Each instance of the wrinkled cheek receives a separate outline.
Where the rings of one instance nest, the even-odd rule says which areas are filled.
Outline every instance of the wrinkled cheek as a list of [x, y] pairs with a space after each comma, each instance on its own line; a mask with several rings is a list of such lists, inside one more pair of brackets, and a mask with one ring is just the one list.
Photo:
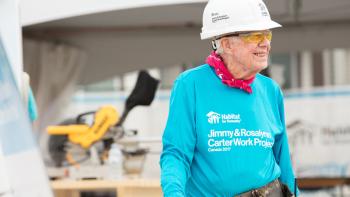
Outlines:
[[238, 58], [240, 61], [241, 65], [242, 65], [244, 70], [251, 70], [253, 67], [253, 57], [246, 54], [242, 52], [240, 52], [237, 57], [238, 57]]
[[253, 57], [250, 56], [247, 60], [246, 65], [247, 70], [252, 70], [254, 66], [254, 62]]

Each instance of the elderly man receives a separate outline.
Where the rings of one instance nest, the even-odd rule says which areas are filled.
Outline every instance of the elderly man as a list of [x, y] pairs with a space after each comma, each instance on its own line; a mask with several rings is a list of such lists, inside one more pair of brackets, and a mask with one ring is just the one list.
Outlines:
[[163, 137], [163, 150], [160, 161], [161, 169], [161, 182], [164, 196], [224, 197], [241, 196], [267, 196], [271, 197], [288, 196], [298, 193], [292, 169], [285, 126], [283, 100], [282, 92], [277, 84], [271, 79], [258, 73], [268, 66], [268, 58], [271, 46], [272, 33], [270, 29], [281, 26], [272, 20], [265, 5], [261, 0], [209, 0], [203, 14], [203, 25], [201, 39], [212, 39], [213, 51], [206, 60], [206, 64], [187, 71], [181, 74], [175, 82], [170, 101], [170, 109], [167, 123]]

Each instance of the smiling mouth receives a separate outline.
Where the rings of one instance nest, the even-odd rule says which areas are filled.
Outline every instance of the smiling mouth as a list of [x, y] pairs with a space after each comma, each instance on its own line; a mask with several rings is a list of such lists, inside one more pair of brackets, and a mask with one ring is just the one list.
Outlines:
[[267, 56], [267, 53], [254, 53], [254, 55], [259, 57], [263, 57]]

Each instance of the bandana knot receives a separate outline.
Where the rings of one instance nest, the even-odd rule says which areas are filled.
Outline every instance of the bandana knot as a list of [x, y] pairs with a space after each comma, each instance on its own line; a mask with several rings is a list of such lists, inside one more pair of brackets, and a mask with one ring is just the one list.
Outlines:
[[251, 78], [252, 79], [245, 80], [235, 79], [230, 72], [229, 72], [222, 59], [219, 55], [218, 56], [214, 50], [206, 59], [206, 63], [213, 67], [215, 72], [217, 75], [222, 81], [222, 83], [226, 84], [227, 86], [236, 88], [241, 89], [250, 94], [252, 93], [252, 89], [250, 85], [253, 81], [255, 77]]

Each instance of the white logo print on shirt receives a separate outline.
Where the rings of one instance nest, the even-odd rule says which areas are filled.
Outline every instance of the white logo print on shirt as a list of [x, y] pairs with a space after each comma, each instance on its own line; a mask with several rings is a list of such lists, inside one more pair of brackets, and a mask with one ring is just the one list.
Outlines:
[[208, 121], [210, 124], [215, 124], [219, 123], [220, 119], [220, 114], [216, 113], [217, 112], [209, 111], [211, 112], [207, 113]]
[[241, 121], [240, 114], [232, 114], [234, 113], [226, 114], [220, 114], [216, 112], [212, 111], [211, 111], [205, 115], [208, 117], [208, 123], [213, 124], [224, 123], [222, 124], [229, 123], [240, 123]]

